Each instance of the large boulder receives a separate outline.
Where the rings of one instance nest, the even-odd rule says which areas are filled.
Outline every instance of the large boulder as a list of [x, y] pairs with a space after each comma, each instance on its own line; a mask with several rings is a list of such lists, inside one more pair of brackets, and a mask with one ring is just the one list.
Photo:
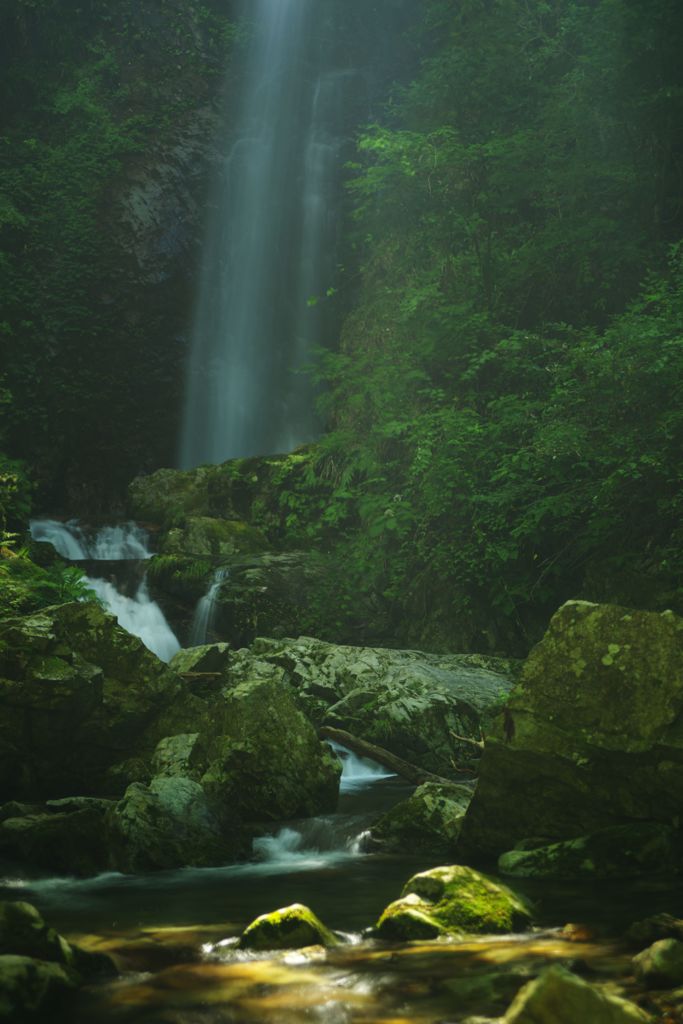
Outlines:
[[0, 1021], [6, 1021], [10, 1024], [18, 1024], [25, 1021], [51, 1020], [65, 1003], [67, 998], [77, 987], [77, 982], [72, 973], [58, 964], [12, 954], [0, 955]]
[[531, 653], [503, 714], [494, 720], [489, 730], [476, 793], [464, 822], [459, 850], [461, 856], [495, 857], [528, 836], [554, 841], [576, 838], [613, 825], [652, 820], [667, 825], [678, 820], [683, 793], [683, 620], [670, 612], [659, 614], [571, 601], [556, 613], [542, 642]]
[[501, 934], [523, 930], [530, 925], [532, 917], [531, 909], [527, 902], [505, 885], [471, 868], [459, 865], [453, 865], [433, 869], [413, 876], [405, 885], [400, 898], [386, 908], [377, 922], [376, 931], [383, 938], [395, 940], [429, 939], [447, 935], [458, 936], [469, 933]]
[[[13, 801], [0, 812], [0, 856], [44, 869], [87, 874], [110, 866], [125, 870], [221, 863], [243, 853], [262, 823], [335, 809], [340, 765], [298, 707], [282, 668], [267, 664], [267, 675], [232, 679], [227, 673], [209, 673], [211, 686], [194, 688], [160, 661], [93, 602], [48, 608], [35, 615], [0, 621], [0, 796]], [[224, 663], [224, 650], [206, 650], [192, 666]], [[94, 796], [124, 797], [112, 808]]]
[[653, 1019], [633, 1003], [586, 982], [561, 966], [553, 966], [544, 971], [538, 978], [528, 983], [518, 994], [500, 1024], [588, 1024], [646, 1024]]
[[75, 795], [111, 795], [123, 789], [129, 779], [110, 770], [120, 762], [150, 756], [161, 736], [174, 731], [168, 719], [198, 714], [200, 707], [185, 690], [181, 680], [95, 602], [65, 604], [22, 617], [0, 621], [0, 799], [43, 799]]
[[472, 791], [468, 786], [428, 782], [418, 787], [410, 797], [396, 805], [371, 826], [372, 845], [388, 852], [429, 854], [435, 856], [448, 856], [454, 853], [465, 813], [472, 797]]
[[166, 555], [178, 555], [215, 560], [222, 560], [234, 555], [262, 551], [267, 547], [266, 539], [261, 532], [240, 520], [229, 520], [203, 516], [189, 516], [182, 527], [176, 527], [168, 531], [161, 544], [161, 554]]
[[214, 719], [200, 771], [200, 780], [203, 788], [212, 799], [245, 821], [285, 819], [335, 810], [342, 764], [326, 744], [321, 744], [312, 725], [297, 707], [282, 672], [271, 668], [270, 677], [249, 679], [226, 685], [213, 709]]
[[587, 879], [630, 878], [645, 874], [650, 875], [672, 874], [676, 869], [681, 855], [672, 828], [658, 824], [644, 823], [606, 828], [594, 834], [552, 844], [525, 848], [527, 844], [522, 843], [520, 848], [502, 854], [498, 860], [498, 868], [501, 874], [510, 876], [573, 880]]
[[501, 707], [513, 684], [502, 671], [511, 667], [508, 663], [475, 655], [454, 656], [336, 645], [305, 637], [294, 640], [258, 639], [249, 650], [237, 651], [231, 660], [230, 674], [233, 679], [268, 673], [270, 665], [283, 669], [302, 709], [317, 724], [341, 728], [380, 746], [429, 771], [446, 777], [455, 773], [457, 765], [471, 756], [472, 746], [457, 737], [478, 738], [483, 723]]
[[105, 816], [111, 805], [111, 801], [83, 797], [50, 801], [42, 805], [26, 807], [15, 803], [7, 804], [0, 808], [0, 858], [22, 866], [23, 870], [30, 867], [63, 874], [87, 876], [106, 869], [110, 863]]
[[70, 944], [45, 922], [36, 908], [25, 902], [0, 901], [0, 1021], [17, 1022], [27, 1020], [52, 1020], [68, 995], [85, 980], [111, 976], [116, 973], [113, 963], [106, 955], [90, 953]]
[[160, 776], [153, 779], [148, 787], [137, 782], [130, 786], [122, 800], [113, 807], [107, 821], [112, 866], [124, 872], [138, 872], [187, 866], [209, 866], [220, 865], [247, 851], [248, 842], [239, 825], [231, 830], [226, 829], [219, 816], [210, 804], [201, 786], [193, 780], [182, 776]]

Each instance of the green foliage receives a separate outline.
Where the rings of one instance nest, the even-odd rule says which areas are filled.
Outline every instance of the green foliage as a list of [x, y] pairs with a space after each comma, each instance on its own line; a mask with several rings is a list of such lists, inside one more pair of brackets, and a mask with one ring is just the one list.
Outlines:
[[97, 597], [87, 584], [83, 571], [79, 567], [67, 565], [58, 559], [49, 568], [41, 568], [31, 561], [24, 549], [14, 553], [6, 549], [0, 549], [0, 602], [4, 615], [26, 614], [47, 606], [74, 601], [98, 601]]
[[683, 119], [683, 12], [669, 0], [644, 7], [621, 0], [564, 0], [552, 5], [535, 0], [427, 4], [427, 44], [433, 47], [414, 83], [397, 95], [388, 115], [361, 137], [351, 186], [356, 254], [363, 267], [360, 295], [345, 325], [342, 352], [324, 358], [325, 407], [332, 429], [321, 445], [320, 465], [333, 465], [333, 492], [322, 513], [318, 534], [334, 528], [341, 583], [352, 594], [376, 592], [402, 638], [440, 646], [524, 650], [540, 634], [551, 611], [567, 597], [580, 596], [657, 607], [683, 607], [680, 453], [683, 436], [683, 305], [680, 123]]

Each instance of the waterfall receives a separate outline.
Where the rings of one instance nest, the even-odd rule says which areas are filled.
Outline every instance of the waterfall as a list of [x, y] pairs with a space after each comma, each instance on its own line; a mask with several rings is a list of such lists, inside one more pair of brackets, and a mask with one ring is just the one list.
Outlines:
[[[106, 526], [96, 531], [89, 531], [76, 520], [63, 523], [49, 519], [31, 520], [30, 527], [33, 540], [51, 543], [60, 556], [71, 561], [94, 562], [131, 562], [148, 560], [152, 555], [147, 532], [134, 522], [113, 526]], [[113, 582], [98, 575], [95, 567], [91, 567], [87, 580], [88, 585], [124, 629], [140, 638], [147, 648], [164, 661], [169, 661], [181, 647], [158, 605], [150, 598], [145, 574], [131, 597], [122, 593]]]
[[241, 71], [237, 123], [225, 136], [233, 138], [215, 188], [204, 253], [187, 384], [181, 458], [183, 469], [242, 456], [286, 451], [317, 436], [314, 384], [302, 371], [323, 339], [322, 304], [308, 300], [323, 296], [331, 286], [336, 264], [335, 246], [341, 175], [345, 93], [356, 77], [355, 71], [331, 68], [330, 31], [323, 0], [250, 0], [248, 11], [252, 33], [245, 68]]
[[217, 604], [217, 600], [221, 585], [229, 575], [229, 569], [218, 569], [213, 575], [211, 583], [207, 592], [198, 602], [191, 627], [189, 647], [200, 646], [210, 641], [214, 626]]

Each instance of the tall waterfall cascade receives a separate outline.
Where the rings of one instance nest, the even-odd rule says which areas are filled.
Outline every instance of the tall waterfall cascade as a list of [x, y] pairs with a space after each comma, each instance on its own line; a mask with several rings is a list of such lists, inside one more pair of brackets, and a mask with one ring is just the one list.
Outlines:
[[336, 65], [329, 0], [249, 0], [246, 20], [251, 35], [244, 69], [240, 70], [237, 102], [232, 94], [226, 102], [227, 154], [219, 169], [210, 209], [188, 371], [180, 461], [183, 468], [244, 456], [288, 451], [315, 438], [319, 432], [315, 411], [315, 385], [303, 370], [323, 340], [325, 295], [333, 288], [348, 99], [360, 75], [356, 70]]
[[64, 560], [88, 563], [87, 584], [109, 612], [115, 616], [122, 627], [142, 640], [146, 647], [164, 661], [169, 661], [181, 647], [158, 604], [150, 598], [145, 574], [137, 580], [132, 594], [123, 593], [114, 580], [103, 577], [97, 569], [97, 562], [105, 563], [109, 571], [114, 563], [145, 561], [152, 556], [146, 531], [133, 522], [117, 526], [106, 526], [96, 531], [87, 531], [76, 519], [65, 523], [49, 519], [31, 520], [30, 529], [33, 540], [50, 543]]

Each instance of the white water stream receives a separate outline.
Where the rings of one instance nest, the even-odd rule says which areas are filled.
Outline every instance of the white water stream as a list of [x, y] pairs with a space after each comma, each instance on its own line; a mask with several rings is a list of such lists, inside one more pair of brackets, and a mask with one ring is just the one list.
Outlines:
[[198, 601], [191, 627], [189, 647], [201, 646], [211, 641], [216, 616], [218, 595], [222, 584], [227, 578], [229, 574], [229, 570], [225, 568], [220, 568], [215, 571], [207, 593]]
[[[65, 523], [49, 519], [31, 520], [30, 528], [33, 540], [51, 543], [61, 557], [71, 561], [114, 562], [145, 561], [152, 556], [147, 532], [134, 522], [113, 526], [106, 526], [94, 532], [86, 530], [76, 519]], [[133, 597], [120, 592], [113, 581], [96, 576], [92, 568], [86, 582], [109, 612], [115, 616], [122, 627], [142, 640], [146, 647], [164, 661], [169, 661], [181, 647], [158, 604], [150, 598], [146, 578], [142, 579]]]

